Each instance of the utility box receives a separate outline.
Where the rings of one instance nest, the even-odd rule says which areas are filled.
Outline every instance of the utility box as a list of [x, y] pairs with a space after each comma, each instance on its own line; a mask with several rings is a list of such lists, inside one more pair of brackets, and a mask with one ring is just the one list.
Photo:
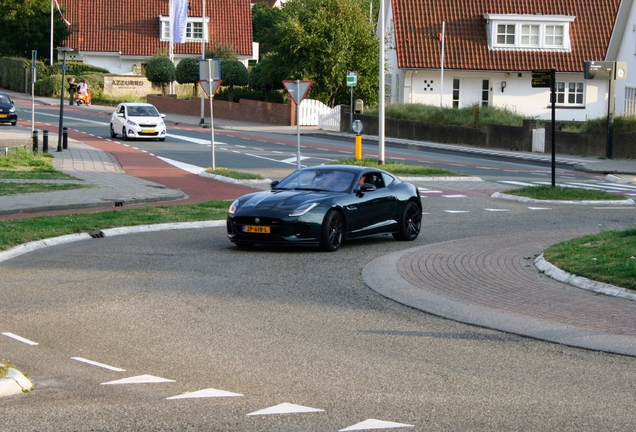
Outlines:
[[354, 112], [357, 114], [362, 114], [364, 106], [363, 101], [362, 99], [356, 99], [355, 101], [354, 108]]

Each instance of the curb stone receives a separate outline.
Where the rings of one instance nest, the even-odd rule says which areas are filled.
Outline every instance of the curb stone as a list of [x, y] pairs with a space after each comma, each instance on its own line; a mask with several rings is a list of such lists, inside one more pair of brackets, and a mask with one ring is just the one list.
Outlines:
[[31, 381], [25, 377], [22, 373], [17, 370], [13, 368], [9, 368], [7, 376], [1, 379], [0, 380], [0, 397], [9, 396], [23, 393], [29, 391], [33, 389], [33, 385]]
[[610, 200], [588, 201], [576, 201], [554, 200], [540, 200], [524, 197], [500, 193], [501, 192], [496, 192], [490, 197], [500, 199], [523, 202], [524, 203], [534, 203], [557, 204], [592, 205], [632, 205], [636, 203], [631, 198], [623, 200]]

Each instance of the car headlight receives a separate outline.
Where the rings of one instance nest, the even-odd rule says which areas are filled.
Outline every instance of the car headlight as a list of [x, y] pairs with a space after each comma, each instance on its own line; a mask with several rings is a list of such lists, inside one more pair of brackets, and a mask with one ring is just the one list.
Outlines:
[[134, 122], [130, 120], [127, 120], [126, 123], [130, 126], [134, 127], [138, 127], [137, 123]]
[[16, 111], [15, 107], [11, 107], [9, 110], [10, 113], [14, 113]]
[[301, 216], [307, 213], [313, 209], [317, 206], [318, 206], [318, 203], [305, 203], [297, 208], [288, 215], [291, 216]]
[[239, 204], [239, 200], [238, 199], [234, 201], [229, 208], [228, 212], [230, 213], [228, 214], [233, 214], [235, 213], [237, 209]]

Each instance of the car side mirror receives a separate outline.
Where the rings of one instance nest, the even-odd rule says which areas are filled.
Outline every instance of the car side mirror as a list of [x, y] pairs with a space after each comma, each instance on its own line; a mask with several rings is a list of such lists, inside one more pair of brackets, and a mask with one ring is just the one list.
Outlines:
[[118, 111], [117, 116], [119, 117], [125, 118], [123, 117], [125, 117], [124, 113], [119, 113]]
[[160, 114], [161, 119], [162, 118], [165, 118], [167, 116], [164, 114]]
[[273, 180], [270, 184], [270, 188], [272, 188], [272, 189], [280, 183], [280, 181], [278, 180]]
[[370, 183], [365, 183], [360, 187], [360, 191], [363, 192], [371, 192], [376, 190], [376, 186]]

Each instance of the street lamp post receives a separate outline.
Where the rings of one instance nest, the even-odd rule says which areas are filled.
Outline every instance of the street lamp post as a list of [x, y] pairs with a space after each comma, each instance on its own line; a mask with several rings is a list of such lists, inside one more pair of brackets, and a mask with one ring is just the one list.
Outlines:
[[66, 66], [65, 62], [66, 52], [75, 51], [71, 48], [62, 47], [58, 47], [57, 50], [62, 51], [63, 55], [63, 63], [59, 66], [62, 70], [62, 76], [61, 89], [60, 102], [59, 123], [58, 140], [57, 151], [60, 152], [62, 151], [62, 143], [63, 121], [64, 97], [64, 90], [65, 72], [68, 67]]

